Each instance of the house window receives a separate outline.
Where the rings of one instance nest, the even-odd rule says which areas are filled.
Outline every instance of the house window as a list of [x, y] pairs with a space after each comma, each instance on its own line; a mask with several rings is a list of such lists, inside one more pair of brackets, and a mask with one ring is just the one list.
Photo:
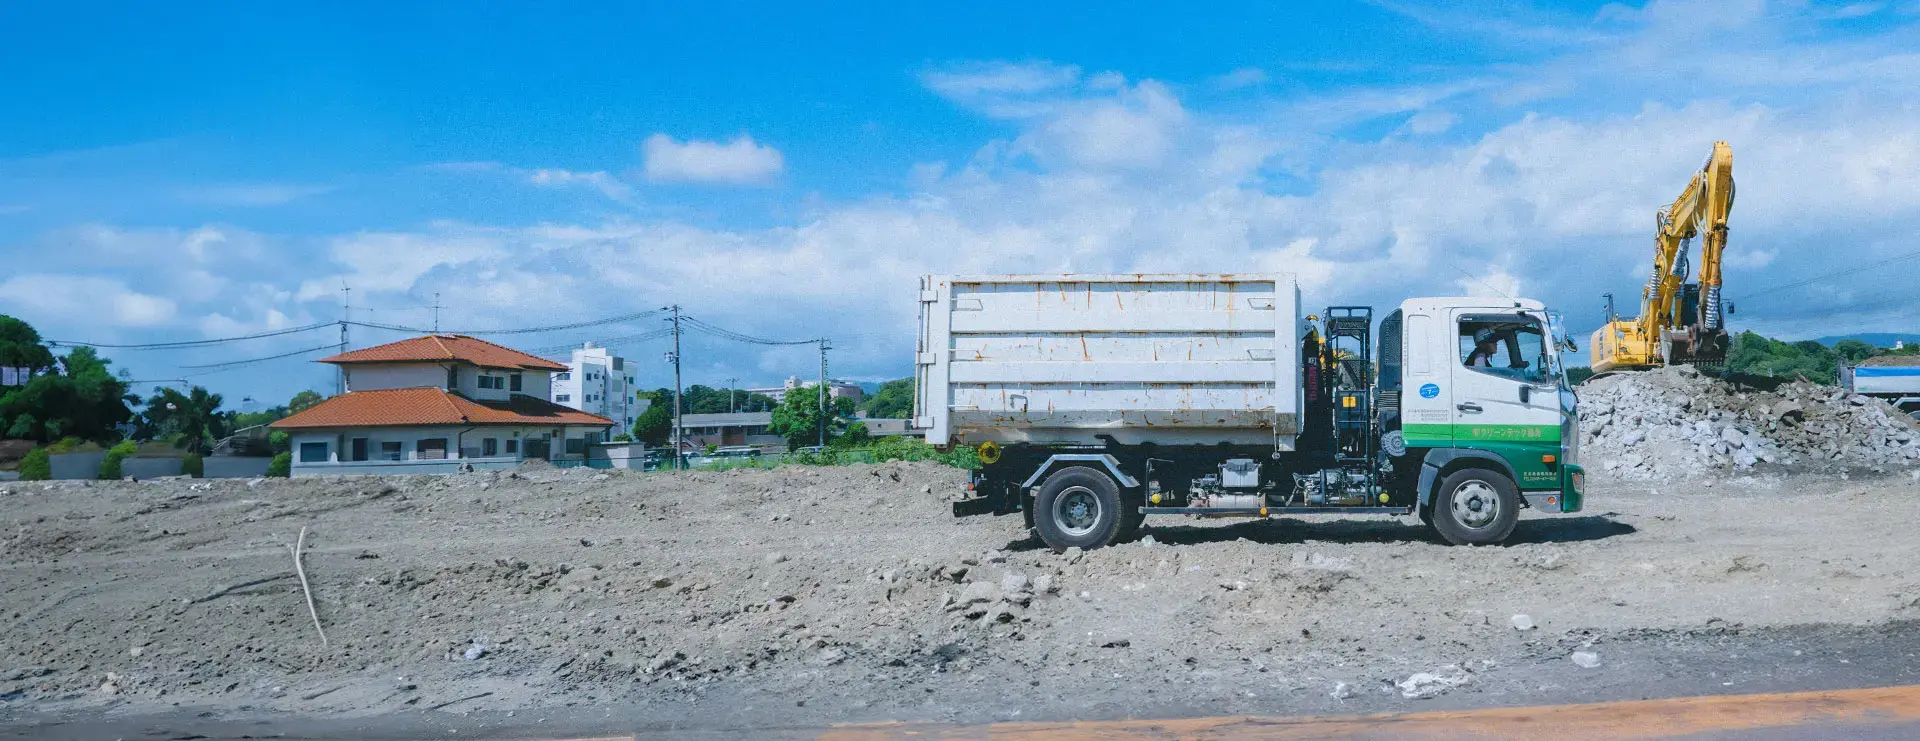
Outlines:
[[481, 453], [482, 457], [493, 457], [498, 455], [498, 441], [494, 438], [484, 438], [482, 441], [482, 449]]
[[560, 381], [566, 381], [571, 379], [571, 372], [561, 372], [554, 375], [553, 380]]
[[500, 390], [505, 388], [505, 378], [500, 376], [482, 375], [478, 377], [478, 388], [485, 389]]
[[564, 447], [566, 454], [571, 455], [580, 455], [584, 454], [586, 440], [579, 438], [570, 438], [565, 440]]
[[570, 402], [571, 398], [570, 394], [559, 394], [555, 396], [555, 402], [564, 403]]
[[444, 438], [418, 440], [416, 444], [416, 458], [422, 460], [447, 460], [448, 440]]
[[504, 451], [507, 455], [518, 455], [519, 441], [516, 439], [508, 439], [504, 441], [505, 446]]
[[304, 463], [328, 462], [328, 444], [324, 442], [310, 442], [300, 444], [300, 461]]
[[509, 376], [510, 391], [518, 392], [523, 390], [523, 379], [522, 374], [515, 373]]
[[448, 366], [447, 370], [446, 389], [451, 390], [458, 390], [458, 370], [457, 366]]
[[398, 461], [403, 459], [402, 444], [397, 442], [381, 442], [381, 456], [383, 460]]

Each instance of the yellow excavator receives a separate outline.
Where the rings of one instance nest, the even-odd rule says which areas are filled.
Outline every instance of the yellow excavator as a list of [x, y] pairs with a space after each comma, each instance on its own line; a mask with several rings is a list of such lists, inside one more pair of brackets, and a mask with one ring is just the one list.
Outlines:
[[[1735, 192], [1730, 145], [1717, 141], [1707, 162], [1673, 203], [1657, 213], [1654, 266], [1643, 292], [1639, 316], [1628, 320], [1617, 316], [1608, 293], [1607, 323], [1590, 337], [1591, 368], [1595, 374], [1682, 364], [1715, 365], [1725, 362], [1730, 342], [1721, 305], [1721, 264]], [[1690, 245], [1695, 236], [1704, 236], [1697, 282], [1688, 282]]]

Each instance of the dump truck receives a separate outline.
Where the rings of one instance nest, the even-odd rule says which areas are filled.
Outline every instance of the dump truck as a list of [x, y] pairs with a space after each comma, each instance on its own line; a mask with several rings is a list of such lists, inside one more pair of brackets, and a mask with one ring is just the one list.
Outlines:
[[1881, 399], [1917, 420], [1920, 420], [1920, 356], [1902, 355], [1887, 355], [1869, 358], [1854, 366], [1840, 363], [1837, 370], [1840, 384], [1850, 392]]
[[981, 462], [953, 510], [955, 516], [1019, 514], [1051, 549], [1096, 548], [1135, 537], [1146, 516], [1243, 517], [1320, 514], [1417, 516], [1450, 544], [1496, 544], [1510, 536], [1522, 508], [1560, 514], [1582, 508], [1584, 475], [1579, 463], [1577, 405], [1559, 354], [1576, 350], [1557, 315], [1537, 301], [1476, 297], [1408, 299], [1381, 317], [1370, 306], [1331, 306], [1307, 315], [1293, 274], [933, 275], [921, 280], [914, 421], [938, 447], [971, 446]]

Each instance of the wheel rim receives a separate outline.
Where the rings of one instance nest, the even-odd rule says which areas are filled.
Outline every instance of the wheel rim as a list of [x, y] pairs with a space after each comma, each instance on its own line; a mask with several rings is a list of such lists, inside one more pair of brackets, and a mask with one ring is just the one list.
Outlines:
[[1500, 513], [1499, 499], [1494, 489], [1485, 482], [1475, 480], [1462, 483], [1453, 491], [1450, 501], [1451, 510], [1456, 520], [1469, 528], [1484, 528], [1496, 520]]
[[1083, 486], [1072, 486], [1063, 491], [1054, 499], [1053, 518], [1065, 534], [1076, 537], [1087, 535], [1094, 530], [1101, 515], [1101, 504], [1097, 495], [1091, 490]]

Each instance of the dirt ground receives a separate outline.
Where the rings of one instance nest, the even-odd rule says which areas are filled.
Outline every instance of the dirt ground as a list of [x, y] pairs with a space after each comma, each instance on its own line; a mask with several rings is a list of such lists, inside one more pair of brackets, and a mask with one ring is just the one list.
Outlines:
[[[1054, 554], [1026, 535], [1018, 517], [952, 519], [947, 508], [964, 475], [936, 464], [641, 474], [543, 468], [448, 477], [0, 484], [0, 717], [15, 724], [70, 713], [258, 712], [339, 718], [408, 712], [501, 718], [611, 705], [664, 724], [1118, 717], [1155, 712], [1316, 712], [1392, 710], [1530, 681], [1547, 665], [1565, 682], [1618, 670], [1621, 645], [1652, 635], [1713, 635], [1814, 625], [1874, 630], [1920, 617], [1919, 541], [1920, 476], [1747, 476], [1673, 487], [1599, 484], [1581, 515], [1526, 515], [1507, 547], [1447, 547], [1406, 519], [1313, 517], [1257, 521], [1148, 520], [1147, 540], [1084, 553]], [[328, 644], [316, 634], [288, 548], [307, 527], [305, 567]]]

